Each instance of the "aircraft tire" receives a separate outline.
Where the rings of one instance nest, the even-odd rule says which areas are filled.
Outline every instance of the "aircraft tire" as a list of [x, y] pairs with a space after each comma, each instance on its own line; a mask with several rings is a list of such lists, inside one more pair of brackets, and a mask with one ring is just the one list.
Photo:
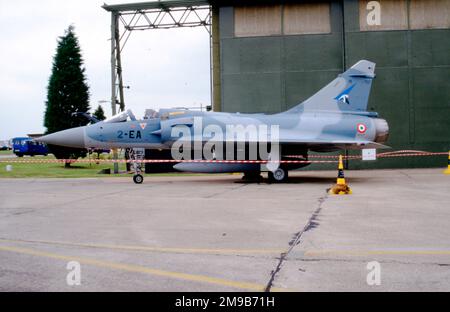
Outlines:
[[137, 174], [133, 176], [133, 179], [134, 183], [138, 184], [142, 184], [144, 179], [142, 175], [141, 174]]
[[279, 168], [272, 172], [270, 170], [268, 173], [269, 181], [277, 183], [286, 182], [288, 178], [288, 172], [287, 170], [282, 168]]

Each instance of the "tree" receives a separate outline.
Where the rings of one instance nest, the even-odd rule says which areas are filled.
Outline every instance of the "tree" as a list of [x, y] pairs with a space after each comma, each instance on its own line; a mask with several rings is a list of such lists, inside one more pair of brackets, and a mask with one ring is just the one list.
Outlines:
[[[47, 95], [46, 108], [44, 120], [44, 125], [47, 129], [46, 134], [55, 132], [70, 128], [87, 125], [88, 121], [81, 116], [72, 116], [72, 113], [89, 111], [89, 88], [86, 82], [85, 71], [78, 39], [75, 34], [73, 26], [69, 26], [64, 35], [58, 38], [56, 54], [53, 59], [52, 70], [47, 89]], [[86, 156], [86, 150], [80, 149], [49, 145], [50, 151], [59, 159], [75, 159]], [[66, 167], [70, 165], [70, 163], [66, 163]]]
[[106, 117], [103, 109], [101, 105], [99, 105], [93, 114], [93, 116], [99, 120], [99, 121], [107, 119], [106, 118]]

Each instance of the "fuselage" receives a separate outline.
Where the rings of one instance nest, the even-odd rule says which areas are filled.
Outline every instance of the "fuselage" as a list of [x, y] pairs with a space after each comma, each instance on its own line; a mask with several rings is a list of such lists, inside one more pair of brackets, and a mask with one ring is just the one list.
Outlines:
[[[290, 113], [270, 114], [248, 114], [213, 112], [199, 112], [184, 110], [170, 112], [164, 116], [141, 120], [114, 122], [101, 122], [91, 125], [67, 130], [57, 133], [58, 137], [51, 134], [46, 137], [48, 143], [81, 148], [129, 148], [138, 147], [152, 149], [170, 148], [174, 142], [180, 139], [180, 132], [174, 131], [175, 127], [183, 127], [190, 130], [190, 140], [195, 141], [205, 141], [209, 140], [214, 129], [222, 131], [224, 141], [230, 131], [237, 131], [245, 136], [245, 141], [251, 141], [254, 136], [253, 130], [258, 131], [267, 126], [268, 136], [273, 126], [279, 129], [278, 138], [281, 144], [308, 144], [320, 142], [338, 143], [343, 142], [373, 142], [382, 143], [387, 139], [388, 129], [387, 123], [374, 115], [334, 112], [304, 112], [300, 114]], [[77, 136], [78, 140], [67, 138]]]

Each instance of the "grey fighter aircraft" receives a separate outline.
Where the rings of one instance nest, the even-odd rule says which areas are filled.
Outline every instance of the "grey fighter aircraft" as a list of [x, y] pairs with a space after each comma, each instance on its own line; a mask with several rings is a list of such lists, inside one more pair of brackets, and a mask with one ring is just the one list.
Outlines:
[[[130, 110], [94, 124], [70, 129], [46, 135], [36, 140], [46, 143], [70, 147], [106, 149], [117, 148], [143, 148], [153, 150], [172, 149], [172, 156], [195, 159], [254, 159], [254, 155], [250, 158], [252, 143], [266, 143], [269, 159], [284, 159], [288, 155], [301, 155], [307, 161], [309, 151], [327, 152], [345, 149], [385, 148], [382, 144], [387, 140], [389, 131], [388, 123], [374, 112], [367, 111], [368, 100], [375, 71], [375, 63], [365, 60], [361, 60], [305, 101], [284, 112], [273, 114], [249, 114], [218, 112], [204, 112], [181, 109], [162, 109], [157, 112], [151, 109], [142, 120], [138, 120]], [[281, 165], [271, 169], [256, 163], [179, 162], [174, 164], [174, 168], [181, 171], [214, 173], [233, 172], [243, 172], [248, 176], [259, 175], [261, 170], [268, 171], [270, 180], [283, 181], [287, 179], [288, 171], [308, 164]], [[135, 183], [141, 183], [143, 179], [139, 173], [134, 176]], [[196, 150], [209, 151], [209, 158]], [[256, 153], [256, 159], [263, 159], [260, 153]], [[231, 130], [235, 131], [233, 135], [226, 133]], [[273, 150], [276, 143], [278, 150]]]

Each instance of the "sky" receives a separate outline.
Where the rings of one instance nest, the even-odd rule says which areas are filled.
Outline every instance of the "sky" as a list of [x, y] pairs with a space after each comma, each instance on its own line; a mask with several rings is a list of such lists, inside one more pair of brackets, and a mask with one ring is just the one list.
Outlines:
[[[110, 100], [110, 20], [110, 14], [100, 7], [104, 2], [111, 4], [134, 2], [140, 1], [112, 0], [18, 0], [12, 1], [0, 0], [0, 140], [8, 139], [32, 133], [43, 133], [45, 129], [43, 123], [48, 80], [51, 73], [52, 61], [56, 51], [58, 37], [63, 35], [69, 25], [74, 25], [76, 35], [78, 36], [90, 91], [90, 111], [94, 111], [101, 101]], [[210, 66], [209, 35], [204, 27], [178, 29], [137, 31], [133, 32], [123, 51], [122, 62], [124, 85], [131, 87], [125, 90], [125, 103], [127, 109], [132, 109], [136, 117], [142, 117], [146, 108], [157, 109], [161, 108], [203, 106], [210, 104]], [[110, 103], [101, 103], [107, 116], [111, 115]]]

